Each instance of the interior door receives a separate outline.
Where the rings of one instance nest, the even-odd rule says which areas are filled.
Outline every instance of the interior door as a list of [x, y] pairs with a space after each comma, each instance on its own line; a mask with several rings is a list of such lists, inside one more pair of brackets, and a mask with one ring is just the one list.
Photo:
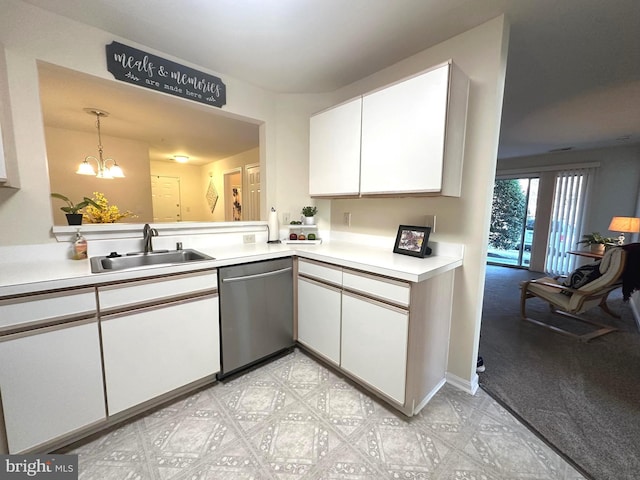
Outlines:
[[154, 223], [163, 222], [172, 222], [181, 221], [180, 182], [180, 177], [159, 176], [153, 175], [151, 177], [153, 216]]
[[244, 209], [244, 220], [260, 220], [260, 199], [261, 187], [260, 164], [252, 164], [245, 167], [246, 172], [247, 186], [245, 190]]

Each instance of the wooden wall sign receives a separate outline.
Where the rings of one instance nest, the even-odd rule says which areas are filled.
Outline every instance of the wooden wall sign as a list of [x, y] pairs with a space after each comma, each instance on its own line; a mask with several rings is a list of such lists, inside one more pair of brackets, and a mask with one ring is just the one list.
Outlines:
[[170, 94], [183, 98], [218, 107], [222, 107], [226, 102], [226, 87], [220, 78], [196, 70], [114, 41], [106, 46], [107, 70], [118, 80]]

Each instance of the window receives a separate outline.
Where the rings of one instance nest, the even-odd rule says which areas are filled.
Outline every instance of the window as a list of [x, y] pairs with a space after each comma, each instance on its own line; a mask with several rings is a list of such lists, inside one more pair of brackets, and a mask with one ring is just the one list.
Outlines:
[[576, 260], [575, 256], [566, 252], [574, 250], [581, 235], [586, 214], [587, 199], [595, 173], [595, 168], [581, 168], [561, 171], [556, 174], [553, 203], [550, 222], [548, 246], [545, 267], [546, 272], [556, 275], [566, 275], [574, 269]]

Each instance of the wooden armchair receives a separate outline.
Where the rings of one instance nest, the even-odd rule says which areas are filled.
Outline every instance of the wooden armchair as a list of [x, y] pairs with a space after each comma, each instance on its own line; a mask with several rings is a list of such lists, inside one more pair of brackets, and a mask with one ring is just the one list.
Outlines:
[[[621, 279], [625, 265], [625, 251], [619, 247], [608, 249], [600, 262], [599, 269], [601, 276], [577, 289], [575, 289], [562, 285], [560, 278], [543, 277], [539, 279], [521, 282], [521, 318], [559, 333], [573, 337], [585, 342], [616, 330], [612, 327], [580, 316], [579, 315], [594, 307], [598, 306], [609, 315], [620, 318], [608, 308], [606, 301], [610, 292], [621, 286]], [[534, 296], [548, 303], [552, 312], [570, 318], [599, 327], [594, 331], [580, 335], [542, 321], [530, 318], [525, 314], [526, 301]]]

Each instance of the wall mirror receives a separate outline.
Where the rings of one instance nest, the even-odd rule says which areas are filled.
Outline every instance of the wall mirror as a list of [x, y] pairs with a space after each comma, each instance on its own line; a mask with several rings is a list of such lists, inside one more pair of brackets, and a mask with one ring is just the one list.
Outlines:
[[[115, 81], [111, 81], [49, 64], [40, 62], [38, 69], [51, 192], [61, 193], [76, 203], [99, 192], [123, 212], [128, 211], [135, 215], [121, 219], [120, 223], [148, 223], [186, 221], [210, 222], [260, 220], [260, 198], [259, 121], [240, 117], [215, 108]], [[100, 135], [104, 158], [113, 158], [123, 170], [125, 178], [107, 179], [75, 174], [79, 164], [88, 156], [98, 157], [98, 133], [95, 115], [86, 113], [84, 109], [99, 109], [109, 114], [100, 118]], [[59, 199], [51, 199], [54, 225], [66, 225], [66, 219], [60, 207], [64, 205]], [[186, 164], [176, 161], [177, 156], [188, 156]]]

